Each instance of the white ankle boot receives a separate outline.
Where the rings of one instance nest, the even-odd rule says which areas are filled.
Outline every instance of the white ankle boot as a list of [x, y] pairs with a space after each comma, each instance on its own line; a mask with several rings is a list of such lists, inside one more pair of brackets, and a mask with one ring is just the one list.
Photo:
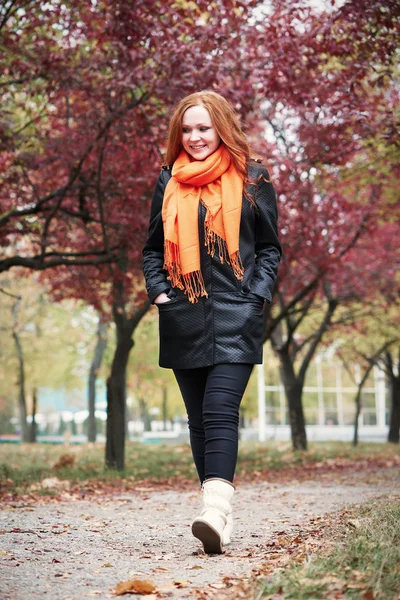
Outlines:
[[223, 545], [227, 545], [231, 543], [231, 538], [233, 527], [233, 521], [232, 508], [227, 516], [227, 522], [224, 529], [223, 534]]
[[200, 516], [195, 519], [192, 525], [192, 534], [202, 542], [206, 553], [222, 553], [223, 549], [223, 545], [229, 543], [232, 530], [232, 513], [231, 502], [234, 492], [234, 486], [228, 481], [216, 478], [205, 481], [202, 486], [203, 492], [203, 508]]

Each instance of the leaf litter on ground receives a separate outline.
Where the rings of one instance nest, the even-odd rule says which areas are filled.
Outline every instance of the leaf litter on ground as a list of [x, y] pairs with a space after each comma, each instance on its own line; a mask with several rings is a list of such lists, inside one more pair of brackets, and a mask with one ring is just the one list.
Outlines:
[[[85, 498], [97, 495], [110, 496], [130, 491], [151, 492], [162, 489], [191, 489], [196, 481], [189, 445], [152, 448], [131, 441], [127, 445], [126, 469], [121, 473], [103, 468], [103, 445], [99, 444], [70, 448], [67, 453], [64, 448], [44, 448], [39, 444], [34, 447], [22, 443], [10, 449], [0, 445], [0, 500], [6, 503], [12, 502], [21, 497], [30, 501], [40, 501], [40, 497], [50, 502], [70, 498]], [[292, 452], [288, 443], [268, 443], [264, 444], [247, 443], [241, 444], [236, 483], [269, 481], [280, 482], [305, 481], [318, 477], [337, 477], [338, 481], [352, 471], [359, 476], [372, 478], [380, 471], [400, 465], [400, 454], [389, 444], [361, 444], [356, 450], [346, 443], [310, 443], [310, 449], [302, 452]], [[147, 464], [145, 469], [137, 469], [137, 464]]]

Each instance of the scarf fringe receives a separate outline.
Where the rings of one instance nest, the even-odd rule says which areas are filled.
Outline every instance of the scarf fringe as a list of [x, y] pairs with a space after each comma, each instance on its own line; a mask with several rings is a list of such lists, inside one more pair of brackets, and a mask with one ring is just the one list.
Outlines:
[[[168, 270], [169, 276], [168, 278], [171, 282], [172, 286], [184, 291], [191, 303], [196, 303], [201, 296], [208, 297], [205, 287], [204, 280], [200, 269], [187, 274], [182, 274], [179, 259], [179, 246], [166, 239], [164, 247], [164, 269]], [[208, 253], [212, 258], [215, 254], [216, 248], [218, 249], [218, 254], [221, 264], [225, 263], [230, 265], [237, 279], [242, 281], [244, 274], [244, 267], [238, 250], [231, 256], [229, 256], [226, 242], [214, 232], [205, 226], [205, 243]]]
[[199, 297], [204, 296], [208, 299], [208, 295], [205, 288], [203, 277], [201, 271], [195, 271], [188, 274], [182, 276], [184, 283], [185, 292], [188, 296], [188, 300], [192, 303], [198, 302]]
[[200, 270], [186, 274], [182, 274], [179, 259], [179, 247], [175, 244], [168, 240], [166, 240], [164, 246], [164, 269], [168, 270], [169, 276], [168, 278], [171, 282], [172, 286], [184, 291], [187, 295], [190, 302], [194, 303], [198, 302], [199, 297], [204, 296], [208, 298], [202, 274]]
[[214, 256], [217, 248], [219, 259], [222, 265], [225, 263], [231, 266], [231, 267], [237, 280], [242, 280], [244, 275], [244, 267], [238, 250], [230, 256], [229, 255], [226, 241], [224, 240], [208, 227], [206, 225], [205, 230], [205, 245], [206, 245], [208, 254], [212, 257]]

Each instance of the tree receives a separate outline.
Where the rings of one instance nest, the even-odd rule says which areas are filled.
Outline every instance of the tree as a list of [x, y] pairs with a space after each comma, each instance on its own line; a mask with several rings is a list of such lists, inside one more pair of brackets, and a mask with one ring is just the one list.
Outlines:
[[[108, 466], [123, 469], [126, 364], [133, 344], [132, 335], [149, 305], [144, 299], [138, 274], [148, 217], [149, 198], [160, 160], [159, 148], [165, 136], [168, 111], [178, 98], [197, 89], [229, 85], [232, 71], [237, 68], [237, 57], [247, 16], [257, 3], [220, 0], [211, 5], [207, 1], [159, 3], [155, 0], [139, 3], [105, 2], [88, 6], [74, 1], [66, 5], [45, 5], [23, 14], [17, 27], [10, 15], [4, 27], [7, 32], [7, 84], [18, 88], [22, 80], [37, 111], [16, 128], [21, 134], [17, 149], [14, 144], [15, 122], [7, 129], [8, 159], [3, 169], [6, 189], [2, 201], [8, 216], [3, 224], [8, 246], [12, 240], [18, 253], [3, 260], [2, 269], [18, 264], [38, 268], [66, 264], [69, 270], [51, 277], [55, 297], [78, 296], [111, 313], [116, 327], [117, 346], [108, 382], [108, 418], [106, 460]], [[238, 88], [232, 88], [229, 95], [243, 112], [251, 102], [250, 83], [245, 82]], [[19, 115], [27, 101], [16, 93], [7, 100], [12, 116]], [[18, 207], [10, 206], [10, 198], [20, 198], [20, 188], [25, 191]], [[75, 265], [99, 265], [88, 269], [84, 278]], [[28, 255], [21, 257], [19, 251], [24, 240]], [[80, 285], [86, 277], [94, 286]], [[116, 263], [107, 268], [99, 264], [109, 261]], [[39, 256], [30, 251], [40, 247]], [[21, 233], [16, 225], [17, 220], [22, 226]]]
[[127, 379], [128, 391], [135, 396], [139, 405], [141, 417], [146, 431], [151, 430], [151, 409], [158, 409], [164, 422], [164, 430], [166, 426], [166, 421], [176, 415], [183, 415], [185, 411], [184, 404], [182, 400], [172, 371], [158, 367], [158, 322], [156, 308], [148, 312], [142, 321], [136, 335], [137, 344], [130, 357]]
[[[267, 67], [268, 77], [263, 79], [258, 71], [251, 73], [256, 81], [263, 118], [255, 130], [260, 137], [264, 127], [267, 132], [264, 148], [271, 153], [277, 165], [271, 169], [279, 200], [284, 259], [279, 274], [274, 302], [266, 311], [265, 340], [270, 339], [281, 360], [281, 371], [288, 401], [294, 448], [306, 448], [306, 434], [301, 398], [305, 374], [312, 356], [332, 321], [339, 303], [352, 298], [348, 288], [352, 260], [360, 267], [363, 250], [360, 243], [367, 243], [372, 235], [378, 240], [384, 208], [394, 200], [383, 184], [395, 191], [397, 141], [395, 123], [396, 91], [390, 79], [394, 71], [397, 16], [385, 2], [348, 2], [342, 7], [326, 12], [315, 13], [302, 3], [274, 4], [272, 15], [257, 27], [257, 42], [252, 47], [248, 61]], [[314, 308], [324, 305], [320, 321], [314, 323], [314, 328], [299, 340], [297, 330]], [[378, 243], [369, 255], [370, 261], [379, 258], [380, 247]], [[361, 281], [351, 293], [358, 298]], [[302, 359], [296, 373], [295, 359]], [[365, 280], [364, 294], [369, 292], [368, 284]], [[389, 276], [390, 263], [385, 270]]]
[[96, 334], [96, 343], [92, 361], [90, 367], [88, 381], [88, 409], [89, 413], [87, 426], [88, 428], [88, 442], [96, 442], [96, 420], [95, 413], [96, 391], [96, 385], [97, 375], [101, 365], [103, 357], [107, 344], [108, 323], [103, 321], [100, 316], [98, 323], [98, 326]]
[[[92, 341], [95, 335], [96, 322], [95, 313], [79, 302], [67, 301], [62, 304], [52, 305], [46, 293], [46, 289], [36, 281], [34, 277], [26, 278], [17, 271], [2, 275], [2, 287], [0, 293], [0, 330], [1, 334], [0, 355], [0, 397], [8, 399], [15, 407], [20, 404], [19, 414], [21, 438], [25, 428], [24, 441], [33, 441], [34, 437], [36, 407], [40, 408], [40, 389], [46, 387], [56, 389], [63, 388], [69, 390], [83, 388], [83, 383], [90, 365], [90, 354], [92, 350]], [[23, 395], [19, 384], [23, 372], [24, 390]], [[31, 415], [31, 428], [26, 423], [26, 416]], [[22, 396], [26, 399], [22, 407]], [[15, 343], [15, 336], [18, 340], [18, 347]], [[6, 418], [7, 412], [1, 418]]]
[[[389, 426], [389, 435], [390, 441], [397, 441], [391, 438], [399, 429], [396, 399], [391, 392], [391, 376], [396, 377], [393, 361], [395, 350], [399, 342], [399, 332], [400, 307], [398, 299], [398, 284], [395, 278], [391, 280], [392, 292], [385, 295], [377, 294], [375, 298], [364, 304], [361, 298], [347, 309], [341, 309], [341, 319], [330, 334], [330, 339], [333, 335], [341, 341], [338, 354], [347, 371], [357, 386], [357, 392], [355, 398], [355, 411], [353, 444], [358, 445], [358, 427], [359, 419], [362, 409], [362, 389], [370, 373], [375, 366], [384, 371], [389, 382], [389, 401], [390, 405]], [[355, 362], [359, 367], [358, 379], [351, 372], [350, 365]], [[393, 256], [387, 261], [395, 266]], [[400, 256], [397, 261], [400, 265]], [[377, 272], [381, 272], [378, 266]]]
[[26, 442], [29, 441], [29, 432], [27, 420], [27, 412], [25, 386], [25, 372], [24, 355], [20, 339], [18, 321], [19, 305], [22, 297], [16, 297], [12, 307], [12, 336], [14, 340], [18, 359], [18, 386], [19, 390], [18, 399], [19, 414], [20, 436], [22, 442]]
[[[74, 71], [78, 59], [81, 64], [80, 74], [88, 70], [87, 52], [94, 52], [94, 43], [86, 39], [86, 46], [77, 0], [68, 4], [7, 1], [0, 11], [0, 33], [2, 37], [2, 61], [1, 98], [4, 114], [0, 127], [2, 136], [0, 163], [1, 191], [0, 196], [0, 247], [8, 249], [0, 258], [0, 272], [16, 266], [39, 270], [62, 264], [100, 264], [116, 258], [115, 248], [106, 248], [101, 233], [101, 220], [97, 214], [92, 214], [85, 192], [88, 183], [82, 179], [81, 172], [84, 162], [90, 159], [92, 151], [109, 129], [112, 118], [93, 129], [93, 135], [85, 138], [86, 131], [79, 132], [79, 122], [74, 122], [70, 109], [71, 104], [82, 101]], [[87, 120], [96, 118], [92, 111]], [[86, 90], [91, 86], [87, 77]]]
[[390, 398], [390, 406], [389, 425], [388, 442], [398, 444], [400, 441], [400, 352], [398, 344], [396, 350], [394, 346], [392, 350], [388, 349], [385, 353], [384, 358], [384, 363], [389, 382]]

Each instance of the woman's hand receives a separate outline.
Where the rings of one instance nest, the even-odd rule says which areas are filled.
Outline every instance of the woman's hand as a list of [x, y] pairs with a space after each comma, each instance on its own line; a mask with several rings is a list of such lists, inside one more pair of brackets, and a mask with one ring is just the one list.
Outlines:
[[163, 292], [157, 296], [154, 300], [154, 304], [161, 304], [166, 303], [171, 301], [171, 300], [165, 292]]

